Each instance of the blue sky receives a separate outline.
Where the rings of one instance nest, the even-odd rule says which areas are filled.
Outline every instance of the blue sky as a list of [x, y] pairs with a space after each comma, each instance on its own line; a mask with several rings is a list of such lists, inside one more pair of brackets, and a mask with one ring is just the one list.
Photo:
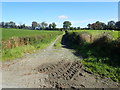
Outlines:
[[96, 21], [101, 21], [106, 23], [111, 20], [117, 21], [118, 17], [118, 3], [116, 2], [15, 2], [3, 2], [2, 5], [2, 21], [6, 21], [5, 22], [9, 21], [13, 21], [17, 23], [17, 24], [21, 24], [25, 23], [25, 24], [30, 26], [32, 22], [32, 21], [36, 21], [39, 23], [41, 23], [43, 21], [47, 22], [48, 24], [56, 21], [57, 27], [62, 27], [64, 21], [68, 20], [71, 21], [73, 27], [74, 26], [86, 27], [88, 23], [92, 23]]

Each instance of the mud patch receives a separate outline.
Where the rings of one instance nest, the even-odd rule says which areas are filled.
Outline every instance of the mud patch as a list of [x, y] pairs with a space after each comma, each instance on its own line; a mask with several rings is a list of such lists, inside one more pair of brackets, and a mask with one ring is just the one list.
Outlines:
[[105, 80], [103, 81], [99, 79], [96, 79], [95, 76], [90, 73], [85, 72], [82, 68], [82, 66], [79, 61], [70, 62], [62, 60], [63, 61], [57, 62], [59, 63], [49, 64], [44, 64], [38, 67], [37, 69], [39, 73], [44, 73], [48, 74], [48, 78], [44, 81], [50, 85], [50, 87], [55, 88], [96, 88], [111, 87], [116, 87], [116, 85], [112, 83], [105, 82]]

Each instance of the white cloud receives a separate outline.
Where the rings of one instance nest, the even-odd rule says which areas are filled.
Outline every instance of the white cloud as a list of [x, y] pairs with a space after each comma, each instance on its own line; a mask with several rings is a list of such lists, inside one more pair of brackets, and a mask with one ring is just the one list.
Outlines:
[[60, 19], [67, 19], [68, 17], [69, 16], [62, 15], [57, 17]]

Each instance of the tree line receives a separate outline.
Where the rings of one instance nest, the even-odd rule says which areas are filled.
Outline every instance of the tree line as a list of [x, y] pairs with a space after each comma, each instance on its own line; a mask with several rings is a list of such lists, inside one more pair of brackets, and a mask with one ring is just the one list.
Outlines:
[[120, 21], [116, 22], [112, 21], [110, 21], [106, 24], [102, 22], [97, 21], [94, 23], [86, 25], [88, 26], [88, 29], [99, 30], [120, 30]]
[[32, 29], [43, 30], [55, 30], [57, 25], [56, 26], [55, 22], [52, 23], [48, 25], [46, 22], [36, 23], [38, 22], [34, 21], [32, 23]]
[[27, 26], [24, 24], [16, 25], [16, 23], [12, 21], [8, 22], [0, 22], [0, 28], [9, 28], [24, 29], [39, 30], [80, 30], [84, 29], [88, 30], [92, 29], [90, 30], [120, 30], [120, 21], [114, 22], [116, 21], [109, 21], [106, 25], [104, 22], [96, 21], [95, 23], [89, 24], [88, 24], [86, 28], [75, 27], [71, 27], [72, 23], [69, 21], [64, 21], [63, 23], [63, 27], [61, 28], [57, 28], [57, 26], [55, 22], [49, 24], [45, 22], [37, 23], [39, 22], [33, 21], [31, 25], [32, 26]]

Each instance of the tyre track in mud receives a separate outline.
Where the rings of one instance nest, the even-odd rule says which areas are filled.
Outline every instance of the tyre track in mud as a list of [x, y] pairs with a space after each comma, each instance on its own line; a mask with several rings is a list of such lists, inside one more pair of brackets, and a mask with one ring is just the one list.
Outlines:
[[[72, 61], [72, 62], [61, 60], [63, 61], [61, 61], [56, 64], [57, 63], [53, 64], [48, 64], [42, 65], [36, 69], [40, 72], [38, 73], [46, 73], [48, 74], [48, 78], [45, 79], [46, 84], [47, 83], [49, 83], [50, 86], [48, 87], [57, 88], [101, 88], [103, 87], [108, 88], [112, 87], [113, 88], [118, 87], [117, 84], [116, 84], [112, 82], [112, 84], [108, 79], [108, 83], [107, 80], [103, 79], [104, 80], [98, 79], [96, 79], [95, 76], [86, 72], [82, 69], [82, 66], [79, 61]], [[50, 68], [53, 67], [55, 68]], [[47, 87], [46, 85], [45, 87]]]
[[54, 49], [53, 46], [58, 39], [59, 37], [47, 48], [42, 50], [41, 50], [36, 53], [30, 54], [28, 54], [24, 57], [16, 60], [8, 61], [2, 63], [2, 77], [3, 75], [2, 82], [3, 88], [103, 88], [105, 87], [110, 88], [114, 88], [119, 87], [119, 84], [112, 81], [108, 79], [101, 79], [99, 76], [96, 80], [96, 76], [93, 75], [93, 74], [86, 72], [80, 62], [81, 58], [74, 55], [74, 50], [71, 50], [66, 48]]

